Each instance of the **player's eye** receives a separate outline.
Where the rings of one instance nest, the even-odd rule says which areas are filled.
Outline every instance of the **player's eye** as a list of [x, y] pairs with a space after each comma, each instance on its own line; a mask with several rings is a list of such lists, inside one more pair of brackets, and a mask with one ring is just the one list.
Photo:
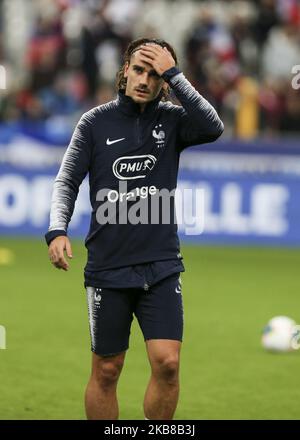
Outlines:
[[153, 71], [149, 73], [149, 76], [151, 76], [156, 79], [159, 79], [161, 77], [156, 73], [158, 72]]
[[142, 73], [143, 69], [141, 67], [135, 66], [134, 66], [133, 70], [139, 73]]

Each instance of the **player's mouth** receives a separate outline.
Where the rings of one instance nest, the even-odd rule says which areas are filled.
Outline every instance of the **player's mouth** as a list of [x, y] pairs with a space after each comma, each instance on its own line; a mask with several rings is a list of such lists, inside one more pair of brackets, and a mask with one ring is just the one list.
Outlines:
[[145, 96], [149, 94], [150, 92], [146, 90], [142, 89], [138, 89], [138, 88], [134, 90], [138, 93], [136, 94], [138, 94], [142, 96]]

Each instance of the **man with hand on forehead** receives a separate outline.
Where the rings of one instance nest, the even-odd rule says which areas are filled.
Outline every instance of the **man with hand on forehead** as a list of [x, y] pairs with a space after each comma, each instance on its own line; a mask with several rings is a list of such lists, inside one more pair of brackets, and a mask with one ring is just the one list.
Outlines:
[[[117, 396], [117, 385], [128, 348], [132, 319], [136, 317], [143, 334], [151, 372], [143, 403], [144, 415], [147, 419], [172, 419], [176, 410], [179, 393], [179, 373], [180, 353], [183, 336], [183, 307], [180, 274], [184, 269], [177, 232], [174, 197], [162, 206], [170, 211], [170, 221], [164, 222], [161, 215], [156, 222], [152, 222], [150, 199], [159, 195], [163, 189], [173, 195], [176, 187], [180, 152], [190, 146], [214, 141], [222, 134], [224, 127], [214, 108], [196, 91], [177, 66], [177, 57], [171, 45], [164, 40], [141, 38], [130, 43], [124, 55], [124, 62], [117, 76], [118, 98], [84, 113], [75, 130], [54, 184], [50, 217], [50, 226], [46, 235], [51, 263], [59, 269], [68, 270], [69, 266], [65, 256], [72, 258], [71, 244], [67, 232], [80, 184], [89, 172], [90, 198], [92, 207], [90, 227], [85, 243], [88, 253], [84, 274], [87, 296], [92, 352], [92, 369], [85, 395], [87, 419], [117, 419], [119, 415]], [[130, 221], [130, 212], [143, 197], [150, 211], [146, 221]], [[109, 201], [116, 209], [116, 214], [110, 217], [102, 215]], [[171, 88], [181, 105], [174, 105], [166, 99]], [[120, 221], [125, 206], [118, 202], [125, 199], [127, 203], [128, 221]], [[106, 199], [99, 196], [100, 190], [108, 191]], [[117, 195], [113, 201], [112, 194]]]

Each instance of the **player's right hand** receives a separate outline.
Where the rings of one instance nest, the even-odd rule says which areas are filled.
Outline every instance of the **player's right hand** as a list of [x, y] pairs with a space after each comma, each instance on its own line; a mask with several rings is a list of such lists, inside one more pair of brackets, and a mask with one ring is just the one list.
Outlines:
[[65, 251], [68, 258], [72, 258], [72, 253], [71, 244], [69, 238], [65, 236], [59, 236], [54, 239], [50, 243], [48, 252], [51, 263], [58, 269], [62, 269], [66, 271], [69, 269], [69, 265], [65, 257]]

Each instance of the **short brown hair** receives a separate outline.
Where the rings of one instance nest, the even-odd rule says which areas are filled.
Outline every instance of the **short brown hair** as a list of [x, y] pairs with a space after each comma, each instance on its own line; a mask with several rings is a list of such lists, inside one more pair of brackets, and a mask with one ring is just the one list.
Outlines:
[[[177, 66], [177, 57], [175, 51], [171, 45], [165, 41], [161, 39], [149, 38], [140, 38], [131, 42], [128, 46], [125, 52], [123, 59], [123, 64], [116, 76], [116, 87], [118, 91], [126, 89], [127, 80], [124, 76], [124, 71], [126, 62], [130, 63], [131, 56], [140, 46], [146, 43], [153, 43], [158, 45], [162, 47], [166, 47], [171, 54]], [[165, 99], [167, 98], [168, 94], [169, 93], [162, 89], [162, 98]]]

